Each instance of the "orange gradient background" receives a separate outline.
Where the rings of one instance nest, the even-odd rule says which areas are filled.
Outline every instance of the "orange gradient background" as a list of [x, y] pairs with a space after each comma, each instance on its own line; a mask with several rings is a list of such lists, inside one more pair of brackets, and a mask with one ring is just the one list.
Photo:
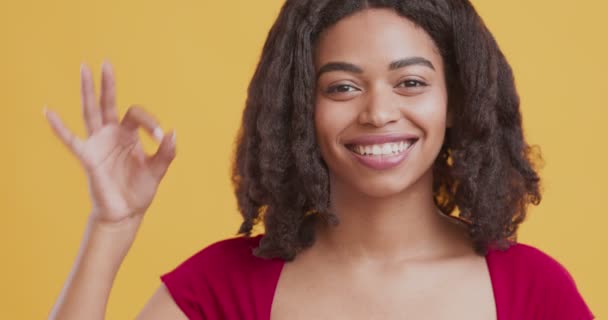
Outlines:
[[[160, 282], [157, 277], [209, 243], [235, 235], [240, 220], [229, 179], [231, 156], [248, 85], [268, 31], [284, 1], [275, 0], [203, 1], [25, 1], [3, 1], [0, 5], [0, 107], [2, 111], [0, 173], [0, 248], [3, 256], [0, 319], [39, 319], [46, 318], [71, 268], [79, 246], [90, 204], [85, 176], [78, 163], [54, 137], [41, 112], [45, 103], [58, 112], [70, 128], [82, 136], [85, 132], [81, 116], [79, 90], [79, 63], [89, 62], [99, 85], [99, 68], [104, 57], [114, 63], [121, 114], [132, 103], [142, 104], [160, 120], [164, 129], [176, 128], [178, 154], [118, 275], [109, 303], [107, 319], [133, 319]], [[513, 67], [522, 101], [525, 130], [528, 141], [541, 147], [546, 163], [541, 173], [545, 190], [542, 204], [531, 209], [529, 217], [520, 230], [520, 241], [536, 246], [557, 259], [570, 271], [584, 297], [598, 318], [608, 317], [607, 296], [608, 245], [607, 218], [603, 203], [608, 178], [606, 141], [608, 52], [606, 37], [608, 2], [593, 0], [567, 1], [563, 0], [513, 1], [475, 0], [474, 4], [494, 34]], [[144, 137], [148, 151], [156, 148], [151, 138]]]

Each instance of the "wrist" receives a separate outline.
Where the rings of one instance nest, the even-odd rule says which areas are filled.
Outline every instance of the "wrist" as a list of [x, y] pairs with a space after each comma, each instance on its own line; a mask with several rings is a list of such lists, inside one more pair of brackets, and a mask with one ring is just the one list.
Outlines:
[[88, 259], [92, 259], [96, 261], [103, 261], [103, 263], [108, 263], [111, 270], [118, 270], [118, 268], [134, 243], [141, 221], [141, 216], [136, 216], [119, 221], [114, 222], [101, 220], [95, 215], [90, 215], [87, 223], [87, 227], [85, 233], [85, 239], [83, 245], [83, 253]]
[[100, 217], [103, 215], [93, 212], [89, 215], [88, 222], [89, 226], [95, 229], [100, 231], [105, 232], [115, 233], [136, 231], [139, 227], [143, 219], [143, 214], [133, 214], [121, 220], [115, 221], [107, 220]]

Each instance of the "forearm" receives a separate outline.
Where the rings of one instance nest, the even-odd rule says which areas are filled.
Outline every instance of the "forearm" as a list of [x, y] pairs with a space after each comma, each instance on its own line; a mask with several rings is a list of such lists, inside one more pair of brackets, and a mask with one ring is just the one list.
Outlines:
[[85, 319], [97, 320], [105, 318], [106, 306], [114, 280], [119, 269], [134, 240], [141, 221], [139, 216], [119, 225], [106, 225], [89, 218], [81, 244], [78, 255], [62, 291], [54, 307], [49, 316], [52, 320]]

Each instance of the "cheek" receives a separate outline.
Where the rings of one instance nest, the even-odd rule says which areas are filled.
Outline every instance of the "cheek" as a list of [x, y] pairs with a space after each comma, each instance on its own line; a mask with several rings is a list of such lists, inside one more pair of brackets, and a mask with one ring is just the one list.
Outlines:
[[317, 104], [315, 107], [315, 128], [317, 140], [317, 143], [319, 146], [322, 158], [327, 160], [327, 154], [329, 145], [333, 139], [332, 138], [336, 133], [335, 123], [331, 122], [332, 113], [325, 107], [321, 104]]
[[417, 123], [415, 124], [424, 131], [425, 136], [431, 137], [439, 134], [443, 135], [445, 129], [447, 117], [447, 96], [444, 91], [438, 90], [438, 92], [426, 95], [423, 100], [419, 101], [415, 108], [410, 108], [412, 120]]
[[330, 144], [339, 142], [340, 133], [344, 131], [352, 122], [357, 113], [354, 112], [349, 112], [349, 110], [356, 110], [352, 106], [348, 106], [348, 104], [344, 103], [329, 102], [319, 98], [315, 106], [315, 128], [318, 142], [322, 148]]
[[315, 107], [314, 118], [315, 131], [317, 143], [318, 147], [319, 146], [322, 158], [326, 159], [326, 150], [327, 140], [326, 136], [331, 133], [331, 129], [330, 122], [327, 121], [328, 114], [321, 104], [316, 103]]
[[422, 162], [426, 165], [430, 165], [438, 155], [445, 138], [447, 115], [447, 97], [439, 92], [431, 95], [427, 99], [416, 108], [412, 110], [411, 119], [420, 130], [422, 135], [423, 142], [420, 146], [420, 154]]

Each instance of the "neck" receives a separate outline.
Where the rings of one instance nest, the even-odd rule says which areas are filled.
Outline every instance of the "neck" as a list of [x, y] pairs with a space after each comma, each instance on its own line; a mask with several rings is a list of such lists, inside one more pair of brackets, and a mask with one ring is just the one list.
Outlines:
[[383, 261], [383, 262], [440, 255], [454, 247], [456, 233], [462, 234], [462, 228], [455, 228], [457, 220], [444, 215], [434, 204], [432, 190], [432, 173], [428, 172], [414, 184], [399, 194], [381, 198], [367, 196], [346, 188], [338, 183], [332, 184], [331, 208], [341, 222], [336, 226], [330, 226], [322, 223], [318, 225], [317, 241], [321, 247], [327, 249], [335, 256], [349, 260]]

